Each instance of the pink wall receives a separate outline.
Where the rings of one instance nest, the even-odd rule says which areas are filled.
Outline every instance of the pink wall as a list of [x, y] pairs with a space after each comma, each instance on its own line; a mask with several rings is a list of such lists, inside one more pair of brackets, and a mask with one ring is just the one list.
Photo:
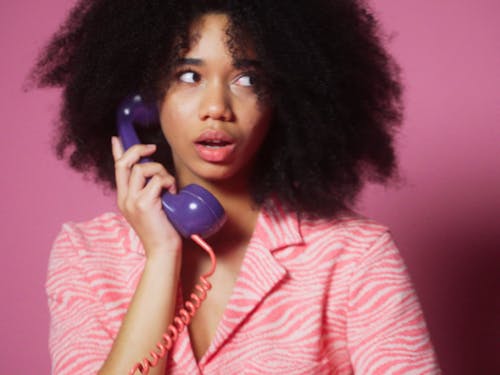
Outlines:
[[[462, 0], [412, 1], [387, 0], [376, 5], [387, 32], [393, 36], [391, 47], [403, 67], [406, 86], [407, 114], [399, 145], [403, 183], [397, 188], [385, 189], [369, 186], [360, 203], [360, 210], [391, 226], [413, 277], [425, 311], [441, 364], [447, 374], [491, 374], [500, 372], [500, 367], [494, 356], [494, 329], [496, 329], [496, 355], [498, 351], [499, 284], [497, 278], [500, 262], [498, 228], [500, 224], [500, 168], [498, 155], [500, 108], [498, 101], [500, 50], [499, 2], [495, 0], [466, 1]], [[50, 0], [41, 2], [32, 0], [0, 1], [0, 88], [0, 103], [5, 133], [0, 137], [2, 189], [0, 213], [2, 248], [0, 339], [0, 372], [4, 374], [49, 374], [47, 346], [48, 315], [43, 286], [50, 246], [62, 222], [89, 218], [114, 207], [112, 196], [105, 196], [100, 189], [69, 170], [50, 154], [50, 123], [56, 114], [58, 93], [49, 90], [24, 93], [21, 86], [38, 49], [62, 19], [72, 1]]]

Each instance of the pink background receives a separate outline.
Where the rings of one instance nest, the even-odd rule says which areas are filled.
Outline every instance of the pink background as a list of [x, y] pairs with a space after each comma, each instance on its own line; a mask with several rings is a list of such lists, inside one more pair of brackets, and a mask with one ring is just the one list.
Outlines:
[[[500, 338], [499, 237], [500, 216], [499, 131], [500, 109], [499, 101], [500, 29], [498, 20], [500, 2], [493, 0], [466, 1], [462, 0], [416, 1], [386, 0], [375, 5], [386, 31], [393, 38], [389, 46], [402, 65], [406, 87], [406, 119], [398, 141], [403, 184], [387, 189], [369, 186], [360, 202], [359, 210], [391, 226], [419, 293], [442, 368], [448, 374], [487, 374], [500, 373], [498, 358]], [[36, 0], [4, 1], [0, 2], [0, 107], [3, 118], [3, 134], [0, 138], [0, 173], [2, 181], [0, 215], [2, 246], [0, 341], [0, 374], [48, 374], [50, 369], [47, 345], [49, 319], [43, 287], [50, 246], [63, 221], [88, 219], [106, 210], [114, 209], [113, 197], [71, 171], [50, 153], [51, 122], [56, 115], [58, 99], [56, 90], [22, 91], [23, 82], [38, 50], [56, 28], [73, 2], [60, 0]]]

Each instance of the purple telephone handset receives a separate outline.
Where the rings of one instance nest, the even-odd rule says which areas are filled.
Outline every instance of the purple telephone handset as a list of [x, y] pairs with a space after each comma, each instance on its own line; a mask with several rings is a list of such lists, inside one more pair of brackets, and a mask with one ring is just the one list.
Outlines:
[[[213, 195], [205, 189], [198, 185], [190, 184], [174, 195], [164, 191], [162, 195], [162, 201], [163, 209], [172, 224], [183, 237], [187, 238], [195, 234], [199, 235], [206, 238], [221, 228], [225, 221], [225, 213], [223, 208]], [[158, 121], [158, 113], [155, 105], [144, 101], [140, 95], [133, 95], [126, 98], [120, 106], [117, 112], [117, 121], [118, 133], [125, 149], [140, 142], [134, 128], [134, 122], [139, 124], [144, 125]], [[152, 161], [147, 158], [142, 158], [141, 162]]]

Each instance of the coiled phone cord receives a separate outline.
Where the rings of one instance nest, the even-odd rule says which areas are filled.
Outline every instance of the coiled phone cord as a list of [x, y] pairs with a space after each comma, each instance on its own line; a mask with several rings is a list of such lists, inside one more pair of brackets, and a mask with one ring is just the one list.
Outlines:
[[193, 288], [199, 293], [192, 292], [189, 299], [184, 304], [184, 308], [181, 308], [178, 313], [174, 318], [173, 323], [168, 326], [167, 330], [163, 335], [161, 341], [156, 344], [157, 350], [153, 350], [149, 353], [150, 358], [146, 357], [142, 361], [135, 364], [130, 370], [129, 375], [133, 375], [138, 369], [141, 374], [148, 374], [150, 369], [158, 364], [161, 358], [166, 355], [186, 325], [188, 325], [203, 301], [206, 300], [207, 292], [211, 287], [211, 283], [206, 279], [214, 273], [216, 266], [216, 260], [215, 255], [212, 249], [200, 236], [195, 234], [190, 238], [209, 254], [211, 261], [211, 266], [210, 270], [199, 278], [200, 282]]

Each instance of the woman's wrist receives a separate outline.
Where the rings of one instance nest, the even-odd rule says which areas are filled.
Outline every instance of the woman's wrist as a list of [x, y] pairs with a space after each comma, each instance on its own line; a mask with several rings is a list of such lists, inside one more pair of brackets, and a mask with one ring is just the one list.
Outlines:
[[182, 256], [181, 248], [182, 248], [181, 244], [173, 250], [171, 247], [165, 248], [164, 247], [160, 248], [148, 249], [146, 252], [146, 259], [145, 268], [153, 268], [159, 271], [164, 270], [173, 266], [180, 268]]
[[182, 241], [179, 237], [179, 239], [173, 239], [169, 241], [165, 241], [159, 244], [148, 244], [143, 242], [146, 256], [147, 260], [157, 262], [174, 260], [180, 258], [182, 247]]

